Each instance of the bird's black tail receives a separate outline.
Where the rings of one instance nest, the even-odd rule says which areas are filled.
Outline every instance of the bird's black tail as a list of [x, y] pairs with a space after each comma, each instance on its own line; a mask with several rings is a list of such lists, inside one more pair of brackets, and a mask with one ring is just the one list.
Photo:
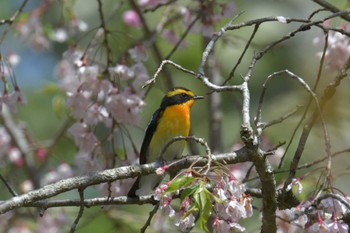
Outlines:
[[133, 198], [137, 197], [136, 192], [139, 188], [140, 179], [140, 175], [135, 182], [129, 191], [127, 195], [128, 197], [132, 197]]

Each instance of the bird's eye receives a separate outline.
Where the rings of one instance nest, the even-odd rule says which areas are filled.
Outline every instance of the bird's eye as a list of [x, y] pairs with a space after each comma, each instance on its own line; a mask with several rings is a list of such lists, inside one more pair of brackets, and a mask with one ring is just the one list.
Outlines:
[[187, 94], [183, 93], [180, 95], [185, 98], [186, 96], [187, 98]]

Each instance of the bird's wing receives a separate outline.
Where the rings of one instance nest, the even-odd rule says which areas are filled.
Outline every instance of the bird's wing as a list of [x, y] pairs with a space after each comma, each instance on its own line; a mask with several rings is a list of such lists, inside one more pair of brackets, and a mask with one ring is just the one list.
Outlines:
[[139, 162], [140, 160], [140, 164], [145, 164], [148, 162], [147, 159], [149, 155], [148, 156], [148, 151], [150, 143], [155, 132], [158, 124], [159, 119], [163, 113], [164, 109], [160, 108], [159, 109], [155, 111], [147, 127], [144, 138], [141, 148], [140, 157]]

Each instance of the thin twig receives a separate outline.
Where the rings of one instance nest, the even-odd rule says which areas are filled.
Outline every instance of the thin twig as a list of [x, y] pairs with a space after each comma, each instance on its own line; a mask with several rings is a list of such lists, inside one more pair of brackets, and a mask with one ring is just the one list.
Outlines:
[[112, 62], [112, 53], [108, 38], [109, 34], [109, 31], [107, 27], [105, 22], [104, 15], [102, 7], [102, 0], [97, 0], [98, 4], [98, 9], [100, 20], [101, 25], [100, 27], [102, 28], [104, 36], [103, 43], [106, 50], [106, 66], [104, 72], [106, 74], [110, 73], [109, 72], [109, 67]]
[[4, 24], [8, 24], [8, 28], [7, 28], [4, 30], [2, 35], [0, 39], [0, 45], [2, 44], [11, 26], [15, 21], [17, 17], [21, 14], [28, 1], [29, 0], [24, 0], [20, 6], [10, 19], [0, 20], [0, 25]]
[[223, 83], [224, 86], [232, 77], [233, 77], [235, 72], [237, 68], [241, 62], [251, 43], [257, 32], [260, 25], [261, 24], [256, 24], [254, 27], [253, 31], [247, 43], [246, 44], [244, 49], [239, 58], [234, 67], [231, 71], [228, 77]]
[[142, 233], [146, 232], [147, 227], [150, 226], [151, 221], [153, 217], [156, 213], [158, 211], [160, 204], [159, 206], [159, 202], [154, 206], [153, 210], [149, 213], [149, 216], [146, 222], [142, 228], [140, 229], [140, 233]]
[[[331, 146], [328, 132], [322, 113], [322, 108], [318, 99], [316, 95], [311, 89], [307, 83], [300, 77], [296, 75], [288, 70], [285, 70], [281, 71], [272, 73], [274, 74], [269, 75], [264, 84], [265, 87], [269, 81], [273, 78], [277, 77], [283, 74], [286, 74], [300, 83], [312, 97], [313, 98], [317, 108], [317, 116], [318, 114], [321, 120], [323, 132], [325, 143], [325, 149], [326, 153], [329, 157], [331, 156], [331, 152], [330, 148]], [[297, 169], [298, 162], [299, 160], [296, 161], [294, 160], [291, 165], [291, 173], [294, 173], [292, 172], [296, 167]], [[286, 182], [285, 187], [291, 182], [292, 177], [290, 176], [289, 176]]]
[[2, 175], [1, 173], [0, 175], [0, 180], [4, 183], [8, 190], [12, 195], [13, 196], [17, 196], [18, 194], [16, 192], [6, 180]]
[[302, 105], [298, 105], [290, 111], [283, 115], [277, 119], [267, 122], [262, 123], [262, 129], [263, 129], [267, 128], [276, 124], [278, 124], [282, 122], [290, 117], [300, 110], [303, 106]]
[[[298, 130], [305, 118], [310, 106], [312, 101], [312, 97], [310, 96], [306, 107], [304, 112], [297, 125], [294, 130], [287, 146], [279, 164], [278, 169], [280, 169], [283, 163], [285, 157], [289, 149]], [[321, 77], [323, 66], [327, 48], [328, 48], [328, 33], [326, 33], [325, 39], [325, 43], [324, 45], [322, 54], [319, 67], [318, 70], [317, 78], [312, 90], [313, 90], [315, 93], [318, 86], [319, 81]]]
[[[340, 12], [340, 10], [336, 7], [328, 2], [323, 0], [312, 0], [316, 3], [324, 7], [330, 11], [334, 13]], [[350, 22], [350, 16], [348, 15], [341, 15], [340, 17], [345, 20], [349, 22]]]
[[196, 74], [196, 73], [181, 66], [177, 64], [170, 60], [163, 60], [160, 65], [153, 77], [145, 82], [145, 84], [141, 87], [144, 88], [151, 84], [152, 82], [153, 84], [161, 71], [162, 71], [165, 64], [170, 64], [174, 66], [176, 68], [180, 70], [193, 76], [197, 75]]
[[76, 229], [76, 227], [79, 222], [79, 221], [83, 215], [84, 209], [84, 189], [78, 189], [80, 198], [80, 207], [79, 212], [73, 224], [72, 224], [70, 229], [70, 233], [74, 233]]
[[186, 141], [191, 140], [196, 142], [200, 144], [205, 147], [206, 154], [208, 159], [207, 168], [204, 174], [207, 174], [210, 170], [212, 159], [212, 157], [211, 150], [206, 141], [202, 138], [198, 138], [194, 136], [178, 136], [173, 138], [165, 145], [160, 154], [161, 156], [165, 153], [169, 146], [175, 142], [184, 140]]
[[185, 31], [177, 42], [173, 48], [169, 53], [164, 59], [166, 60], [170, 59], [170, 58], [176, 51], [179, 47], [180, 45], [186, 37], [194, 25], [198, 20], [200, 18], [200, 14], [198, 14], [188, 26]]

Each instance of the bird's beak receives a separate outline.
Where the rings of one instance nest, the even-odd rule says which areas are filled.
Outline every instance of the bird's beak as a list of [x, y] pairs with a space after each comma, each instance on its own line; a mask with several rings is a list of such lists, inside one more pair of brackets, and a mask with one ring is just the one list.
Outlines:
[[201, 96], [194, 96], [193, 98], [194, 100], [203, 99], [205, 97]]

